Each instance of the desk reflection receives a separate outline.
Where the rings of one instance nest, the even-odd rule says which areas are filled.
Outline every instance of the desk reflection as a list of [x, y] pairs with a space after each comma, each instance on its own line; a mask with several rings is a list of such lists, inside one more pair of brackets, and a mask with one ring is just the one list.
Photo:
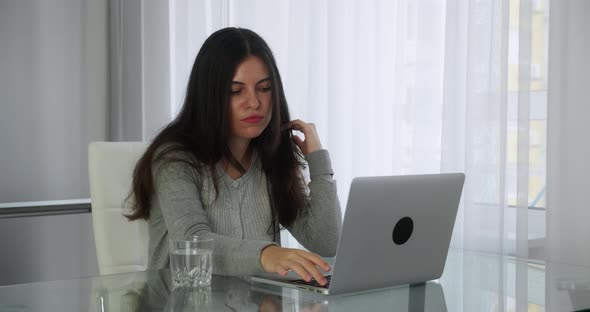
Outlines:
[[[272, 294], [283, 300], [283, 307], [299, 307], [299, 311], [378, 311], [439, 312], [446, 312], [447, 310], [443, 289], [440, 284], [432, 282], [428, 282], [424, 284], [413, 286], [404, 286], [348, 295], [326, 296], [309, 292], [286, 288], [276, 288], [258, 285], [251, 286], [256, 292]], [[271, 311], [293, 311], [288, 309], [268, 310]]]
[[96, 296], [97, 308], [90, 311], [108, 312], [119, 311], [131, 312], [146, 311], [260, 311], [267, 312], [290, 311], [312, 312], [331, 311], [398, 311], [419, 312], [434, 311], [447, 312], [443, 290], [440, 284], [430, 282], [422, 285], [391, 288], [358, 294], [334, 296], [327, 296], [300, 290], [269, 285], [248, 283], [245, 279], [231, 277], [215, 276], [209, 288], [172, 288], [168, 270], [152, 272], [147, 279], [139, 281], [133, 280], [124, 285], [120, 284], [116, 287], [102, 288]]
[[[290, 298], [284, 302], [282, 296], [257, 291], [246, 281], [238, 278], [215, 276], [210, 287], [202, 288], [172, 288], [167, 271], [162, 271], [138, 288], [129, 291], [123, 295], [125, 304], [130, 309], [124, 311], [168, 311], [172, 312], [189, 311], [264, 311], [268, 312], [279, 311], [285, 311], [285, 305], [290, 308], [286, 311], [293, 311], [296, 302], [299, 311], [328, 311], [321, 303], [307, 302], [299, 302]], [[109, 310], [98, 310], [106, 312]]]
[[188, 291], [172, 290], [169, 270], [146, 271], [75, 279], [12, 285], [0, 287], [0, 311], [28, 311], [32, 312], [61, 311], [66, 312], [167, 311], [405, 311], [456, 311], [460, 312], [483, 311], [546, 311], [557, 312], [590, 311], [590, 267], [551, 262], [545, 262], [472, 252], [450, 250], [443, 276], [439, 280], [440, 284], [432, 283], [417, 287], [402, 287], [346, 296], [325, 296], [295, 289], [249, 283], [243, 279], [215, 276], [209, 289]]
[[[97, 310], [102, 312], [113, 311], [168, 311], [172, 312], [191, 311], [259, 311], [268, 312], [291, 311], [311, 312], [334, 311], [403, 311], [414, 312], [437, 311], [443, 312], [447, 311], [442, 285], [431, 283], [409, 287], [398, 287], [352, 295], [326, 296], [305, 291], [268, 285], [248, 283], [245, 279], [229, 277], [215, 276], [210, 287], [204, 288], [172, 288], [167, 271], [161, 271], [154, 274], [146, 281], [133, 288], [129, 288], [122, 296], [120, 303], [115, 306], [109, 304], [106, 296], [102, 296], [103, 307]], [[110, 294], [111, 299], [114, 299], [115, 294]]]

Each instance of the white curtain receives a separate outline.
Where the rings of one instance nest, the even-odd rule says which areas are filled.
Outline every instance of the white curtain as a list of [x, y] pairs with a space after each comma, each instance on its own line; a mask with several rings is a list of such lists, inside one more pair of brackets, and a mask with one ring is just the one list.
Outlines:
[[[541, 246], [544, 233], [544, 209], [536, 210], [535, 223], [529, 227], [530, 203], [541, 192], [529, 192], [530, 168], [529, 120], [537, 117], [544, 127], [544, 113], [534, 118], [533, 110], [544, 112], [545, 88], [531, 89], [531, 84], [544, 79], [544, 61], [537, 65], [531, 54], [532, 16], [541, 16], [546, 20], [547, 10], [543, 1], [450, 1], [432, 0], [410, 1], [361, 0], [338, 1], [278, 1], [260, 0], [238, 1], [183, 1], [170, 1], [170, 46], [171, 110], [174, 115], [181, 105], [189, 72], [199, 47], [207, 36], [219, 28], [230, 26], [250, 28], [265, 38], [273, 50], [282, 76], [292, 116], [316, 124], [324, 146], [331, 151], [342, 206], [344, 210], [352, 177], [368, 175], [390, 175], [460, 171], [466, 173], [467, 178], [452, 243], [453, 247], [504, 254], [529, 255], [529, 241], [536, 238]], [[541, 68], [534, 78], [528, 68], [532, 64]], [[535, 174], [544, 182], [544, 168]], [[544, 163], [544, 154], [532, 161]]]
[[[455, 248], [545, 259], [546, 181], [548, 0], [394, 1], [337, 1], [203, 0], [197, 1], [111, 0], [112, 29], [111, 59], [120, 60], [111, 71], [112, 85], [112, 140], [149, 139], [177, 113], [182, 103], [188, 75], [197, 52], [205, 38], [220, 27], [233, 26], [250, 28], [264, 37], [274, 51], [283, 79], [293, 117], [316, 123], [324, 146], [331, 151], [342, 206], [345, 210], [350, 181], [357, 176], [463, 171], [467, 178], [451, 244]], [[283, 244], [295, 246], [297, 241], [286, 235]], [[559, 214], [553, 213], [554, 225], [559, 225]]]
[[[188, 75], [199, 48], [206, 37], [219, 28], [230, 26], [250, 28], [265, 38], [274, 51], [283, 79], [293, 117], [316, 123], [324, 146], [331, 151], [342, 206], [344, 210], [351, 178], [358, 176], [463, 171], [467, 178], [452, 241], [453, 248], [548, 260], [546, 285], [551, 288], [561, 274], [553, 269], [563, 262], [588, 265], [590, 250], [587, 245], [590, 234], [583, 229], [588, 216], [583, 194], [588, 188], [588, 146], [582, 138], [588, 127], [584, 120], [587, 110], [583, 104], [586, 73], [580, 66], [587, 63], [588, 41], [582, 40], [584, 15], [588, 8], [585, 1], [551, 1], [551, 12], [557, 14], [557, 24], [551, 24], [553, 39], [549, 43], [549, 0], [398, 0], [283, 1], [261, 0], [176, 0], [164, 5], [155, 0], [128, 0], [142, 7], [141, 29], [142, 47], [159, 50], [143, 54], [142, 73], [143, 92], [142, 135], [146, 140], [177, 113], [182, 103]], [[523, 261], [509, 266], [502, 258], [496, 263], [476, 263], [467, 255], [447, 269], [465, 275], [463, 279], [442, 280], [443, 284], [460, 289], [458, 297], [446, 298], [450, 310], [467, 311], [491, 305], [501, 310], [524, 310], [538, 299], [544, 285], [528, 283], [535, 273]], [[491, 292], [480, 294], [467, 276], [488, 276], [483, 270], [496, 271], [499, 280], [481, 280]], [[548, 63], [552, 64], [551, 97], [547, 108]], [[157, 101], [147, 97], [163, 81], [165, 85]], [[285, 237], [283, 244], [297, 246], [293, 238]], [[552, 61], [548, 62], [547, 46], [552, 47]], [[559, 302], [547, 302], [547, 307], [556, 307]]]

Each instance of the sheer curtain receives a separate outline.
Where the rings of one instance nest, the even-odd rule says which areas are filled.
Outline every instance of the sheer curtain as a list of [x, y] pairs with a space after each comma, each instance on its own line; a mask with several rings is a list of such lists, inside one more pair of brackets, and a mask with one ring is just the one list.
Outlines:
[[[140, 69], [141, 83], [141, 131], [143, 140], [150, 139], [154, 133], [177, 113], [182, 103], [189, 71], [199, 48], [206, 37], [219, 28], [233, 26], [250, 28], [264, 37], [274, 51], [283, 79], [292, 116], [316, 124], [324, 146], [331, 151], [342, 206], [344, 210], [352, 177], [367, 175], [387, 175], [463, 171], [467, 178], [451, 244], [455, 248], [587, 265], [587, 233], [567, 226], [581, 224], [579, 217], [584, 217], [583, 197], [586, 148], [570, 138], [586, 129], [578, 115], [560, 104], [560, 99], [568, 97], [568, 85], [556, 73], [566, 66], [575, 81], [583, 81], [584, 74], [577, 75], [571, 51], [585, 51], [584, 41], [576, 37], [576, 24], [553, 25], [551, 32], [559, 37], [553, 40], [553, 100], [550, 107], [553, 128], [547, 128], [547, 85], [549, 0], [470, 0], [466, 1], [408, 0], [273, 1], [269, 0], [178, 0], [165, 3], [154, 0], [110, 1], [141, 8], [140, 31], [133, 33], [141, 38], [143, 53]], [[492, 293], [477, 294], [461, 280], [441, 281], [464, 289], [462, 298], [446, 298], [450, 310], [480, 310], [481, 306], [495, 306], [502, 310], [525, 310], [538, 290], [527, 283], [530, 267], [500, 262], [475, 266], [467, 255], [453, 269], [471, 276], [485, 269], [498, 271], [498, 281], [484, 281]], [[558, 21], [571, 21], [567, 16], [585, 11], [571, 7], [569, 1], [552, 1], [550, 10], [558, 13]], [[562, 183], [570, 178], [578, 185], [565, 193]], [[547, 217], [550, 225], [547, 250], [545, 246], [545, 224]], [[285, 236], [283, 244], [297, 247], [294, 238]], [[548, 166], [553, 177], [547, 184], [546, 173]], [[550, 165], [546, 162], [547, 147], [552, 156]], [[552, 196], [547, 207], [546, 192]], [[493, 293], [506, 294], [499, 297], [490, 297]], [[162, 85], [160, 94], [153, 88]], [[584, 8], [583, 0], [575, 3]], [[553, 142], [546, 145], [547, 135]], [[562, 48], [571, 43], [575, 48]]]
[[[388, 175], [461, 171], [466, 173], [467, 178], [451, 245], [456, 248], [544, 259], [545, 230], [545, 165], [547, 31], [548, 11], [547, 1], [508, 0], [448, 1], [432, 0], [410, 1], [282, 1], [182, 0], [165, 3], [153, 0], [119, 2], [123, 32], [119, 41], [123, 58], [135, 59], [134, 46], [124, 38], [141, 38], [141, 61], [131, 62], [140, 77], [139, 92], [133, 88], [121, 88], [123, 93], [135, 92], [135, 101], [116, 101], [123, 109], [123, 127], [132, 125], [146, 141], [177, 113], [182, 103], [188, 75], [199, 48], [206, 37], [219, 28], [233, 26], [250, 28], [264, 37], [274, 51], [283, 79], [292, 116], [316, 124], [324, 146], [331, 151], [342, 206], [344, 210], [352, 177], [368, 175]], [[132, 103], [141, 114], [139, 122], [128, 106], [122, 103]], [[139, 21], [124, 18], [138, 9], [141, 14]], [[286, 235], [283, 244], [297, 246], [293, 238]], [[122, 77], [131, 87], [138, 84], [130, 77]]]
[[[468, 175], [452, 243], [452, 247], [497, 253], [528, 255], [528, 209], [529, 94], [531, 80], [525, 67], [531, 63], [530, 26], [532, 6], [506, 1], [443, 1], [435, 0], [409, 1], [234, 1], [172, 1], [170, 8], [171, 78], [172, 82], [171, 109], [175, 114], [181, 104], [189, 71], [200, 46], [207, 36], [221, 27], [232, 26], [251, 28], [267, 40], [274, 52], [282, 75], [292, 116], [316, 124], [324, 146], [330, 150], [342, 206], [344, 210], [352, 177], [368, 175], [389, 175], [462, 171]], [[518, 79], [513, 89], [509, 88], [509, 69], [515, 66]], [[296, 244], [290, 237], [285, 243]], [[509, 198], [520, 199], [509, 204]]]

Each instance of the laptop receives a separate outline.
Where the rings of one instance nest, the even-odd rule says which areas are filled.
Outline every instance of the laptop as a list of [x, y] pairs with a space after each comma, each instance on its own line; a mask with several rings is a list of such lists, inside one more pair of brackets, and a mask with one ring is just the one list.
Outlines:
[[331, 276], [326, 276], [329, 281], [328, 286], [321, 286], [314, 280], [309, 284], [292, 272], [285, 277], [270, 273], [249, 277], [252, 282], [273, 284], [278, 286], [299, 288], [327, 295], [334, 295], [360, 292], [401, 285], [421, 284], [430, 280], [438, 279], [443, 273], [451, 237], [465, 178], [463, 173], [435, 174], [374, 177], [359, 177], [352, 180], [336, 256], [332, 262]]

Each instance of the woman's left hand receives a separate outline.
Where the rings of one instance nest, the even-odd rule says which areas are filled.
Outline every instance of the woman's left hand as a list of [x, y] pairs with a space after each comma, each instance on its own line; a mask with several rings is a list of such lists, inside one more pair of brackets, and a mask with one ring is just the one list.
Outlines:
[[305, 155], [309, 154], [318, 150], [321, 150], [322, 148], [319, 137], [317, 133], [316, 126], [312, 123], [306, 123], [298, 119], [297, 120], [293, 120], [283, 126], [286, 129], [290, 129], [300, 131], [302, 132], [305, 138], [304, 140], [298, 136], [294, 134], [293, 136], [293, 140]]

